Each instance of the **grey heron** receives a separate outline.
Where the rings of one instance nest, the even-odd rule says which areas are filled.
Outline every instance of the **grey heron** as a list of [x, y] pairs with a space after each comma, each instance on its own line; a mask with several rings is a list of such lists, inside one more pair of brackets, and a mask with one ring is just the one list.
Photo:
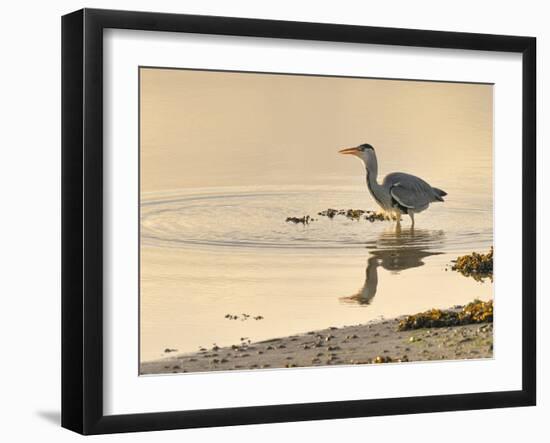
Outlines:
[[340, 149], [339, 154], [354, 155], [363, 161], [366, 169], [366, 182], [371, 195], [379, 206], [386, 212], [396, 215], [399, 224], [400, 214], [409, 214], [414, 227], [414, 214], [424, 211], [432, 202], [443, 202], [447, 193], [441, 189], [433, 187], [421, 178], [410, 174], [399, 172], [389, 173], [384, 179], [380, 185], [377, 180], [378, 172], [378, 166], [376, 154], [372, 145], [365, 143], [355, 147]]

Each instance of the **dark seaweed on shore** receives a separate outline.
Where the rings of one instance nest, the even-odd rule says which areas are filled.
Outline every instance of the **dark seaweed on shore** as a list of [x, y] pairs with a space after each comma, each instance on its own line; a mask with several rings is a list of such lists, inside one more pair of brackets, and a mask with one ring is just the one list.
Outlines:
[[472, 277], [478, 281], [483, 281], [486, 277], [493, 281], [493, 248], [492, 246], [487, 254], [483, 254], [474, 252], [471, 254], [458, 257], [451, 269], [459, 272], [465, 276]]
[[461, 311], [433, 309], [425, 312], [407, 316], [407, 317], [399, 322], [397, 330], [402, 331], [415, 329], [445, 327], [465, 325], [479, 323], [487, 323], [493, 321], [493, 301], [491, 300], [486, 302], [475, 300], [462, 308]]

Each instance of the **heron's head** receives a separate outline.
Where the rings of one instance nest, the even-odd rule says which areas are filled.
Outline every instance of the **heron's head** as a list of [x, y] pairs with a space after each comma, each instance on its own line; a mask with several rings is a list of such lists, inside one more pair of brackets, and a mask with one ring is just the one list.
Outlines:
[[339, 153], [346, 155], [352, 155], [358, 157], [366, 163], [374, 157], [374, 150], [373, 146], [367, 143], [365, 143], [355, 147], [340, 149]]

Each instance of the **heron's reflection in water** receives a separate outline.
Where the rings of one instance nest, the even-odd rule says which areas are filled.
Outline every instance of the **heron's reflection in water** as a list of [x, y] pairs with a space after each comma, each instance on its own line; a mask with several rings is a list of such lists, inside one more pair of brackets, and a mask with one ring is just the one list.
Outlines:
[[412, 268], [416, 268], [424, 265], [424, 259], [430, 256], [442, 254], [436, 250], [444, 243], [444, 231], [439, 231], [415, 229], [401, 229], [399, 225], [390, 231], [383, 232], [378, 240], [366, 246], [371, 249], [367, 264], [364, 285], [357, 293], [350, 296], [342, 297], [341, 301], [348, 303], [355, 303], [368, 306], [376, 295], [378, 283], [378, 268], [380, 267], [393, 273], [397, 273]]

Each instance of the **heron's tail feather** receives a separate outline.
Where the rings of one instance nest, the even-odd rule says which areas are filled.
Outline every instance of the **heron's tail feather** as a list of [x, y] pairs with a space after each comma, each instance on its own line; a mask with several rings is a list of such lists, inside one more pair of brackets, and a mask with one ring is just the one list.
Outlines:
[[446, 192], [438, 188], [432, 188], [434, 191], [436, 195], [436, 198], [440, 201], [444, 201], [442, 197], [446, 196], [447, 194]]

